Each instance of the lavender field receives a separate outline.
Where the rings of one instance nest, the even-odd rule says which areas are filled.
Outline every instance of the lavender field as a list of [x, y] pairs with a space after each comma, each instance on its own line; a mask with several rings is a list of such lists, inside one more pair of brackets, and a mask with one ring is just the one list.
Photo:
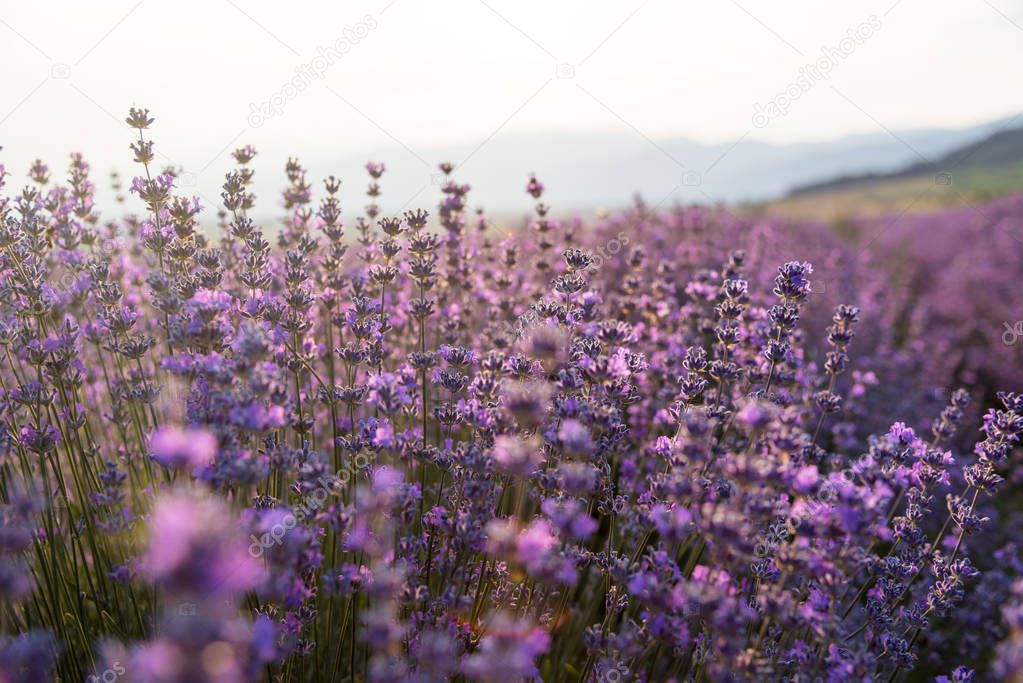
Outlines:
[[[66, 164], [0, 169], [0, 682], [238, 683], [246, 681], [596, 681], [1023, 681], [1023, 464], [1017, 442], [1023, 429], [1023, 309], [1023, 196], [940, 213], [865, 219], [838, 226], [749, 215], [719, 207], [636, 203], [599, 219], [577, 218], [545, 203], [544, 179], [522, 174], [522, 221], [505, 226], [474, 207], [471, 179], [443, 162], [438, 195], [393, 216], [380, 209], [389, 174], [383, 163], [368, 163], [363, 178], [312, 177], [297, 159], [286, 163], [279, 197], [254, 196], [253, 147], [237, 148], [217, 206], [205, 205], [155, 160], [160, 131], [173, 123], [132, 108], [123, 131], [136, 163], [121, 204], [97, 205], [94, 192], [111, 181], [77, 154]], [[366, 187], [364, 206], [341, 206], [341, 182]], [[276, 207], [280, 221], [255, 220]]]

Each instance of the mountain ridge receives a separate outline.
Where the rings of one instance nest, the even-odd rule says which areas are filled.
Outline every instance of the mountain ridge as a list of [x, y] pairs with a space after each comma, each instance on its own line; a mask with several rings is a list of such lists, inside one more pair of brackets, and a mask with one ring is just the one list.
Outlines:
[[[897, 180], [933, 175], [937, 182], [951, 182], [951, 174], [955, 171], [963, 171], [980, 168], [995, 167], [1023, 161], [1023, 127], [1004, 130], [999, 130], [984, 138], [953, 150], [932, 161], [919, 161], [890, 172], [876, 172], [857, 174], [846, 174], [830, 179], [796, 187], [789, 192], [789, 196], [795, 197]], [[947, 174], [949, 178], [940, 178], [941, 174]]]
[[[535, 172], [548, 188], [547, 201], [556, 208], [571, 210], [627, 205], [637, 193], [652, 203], [724, 201], [734, 203], [783, 197], [794, 189], [836, 176], [894, 172], [923, 157], [940, 157], [960, 147], [982, 140], [1015, 119], [1009, 117], [961, 129], [940, 128], [854, 134], [829, 140], [779, 144], [757, 140], [747, 133], [736, 141], [707, 144], [684, 138], [651, 140], [630, 131], [593, 133], [579, 132], [515, 133], [498, 135], [481, 143], [437, 146], [412, 150], [398, 146], [340, 159], [335, 163], [311, 163], [313, 176], [333, 174], [353, 178], [367, 159], [386, 161], [390, 169], [382, 182], [385, 195], [395, 201], [421, 202], [427, 191], [438, 192], [435, 164], [446, 160], [456, 164], [455, 179], [473, 185], [470, 203], [498, 211], [527, 211], [530, 204], [523, 191], [529, 172]], [[408, 164], [410, 159], [425, 162]]]

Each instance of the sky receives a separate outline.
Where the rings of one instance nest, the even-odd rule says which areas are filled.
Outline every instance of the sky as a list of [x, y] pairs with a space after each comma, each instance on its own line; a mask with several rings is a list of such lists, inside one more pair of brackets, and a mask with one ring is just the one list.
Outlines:
[[775, 143], [827, 139], [853, 133], [928, 127], [961, 127], [1023, 112], [1018, 68], [1023, 64], [1023, 2], [1019, 0], [866, 0], [854, 3], [814, 0], [584, 0], [375, 0], [364, 2], [273, 2], [261, 0], [119, 0], [31, 2], [0, 0], [0, 147], [0, 159], [19, 179], [36, 156], [63, 174], [69, 152], [82, 151], [98, 173], [114, 168], [131, 174], [130, 132], [122, 122], [130, 105], [148, 107], [157, 120], [151, 132], [162, 164], [177, 165], [206, 196], [215, 196], [234, 147], [253, 143], [263, 162], [279, 170], [290, 154], [312, 163], [387, 149], [398, 163], [425, 165], [432, 148], [454, 144], [484, 145], [499, 135], [541, 132], [619, 132], [652, 141], [679, 136], [707, 143], [725, 143], [746, 136]]

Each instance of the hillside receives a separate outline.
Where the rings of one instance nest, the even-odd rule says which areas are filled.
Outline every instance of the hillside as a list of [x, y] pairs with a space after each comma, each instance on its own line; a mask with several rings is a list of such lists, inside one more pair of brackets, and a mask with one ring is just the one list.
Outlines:
[[855, 216], [864, 217], [887, 215], [915, 214], [981, 203], [991, 199], [1023, 191], [1023, 160], [1015, 163], [973, 168], [940, 176], [936, 174], [874, 181], [853, 186], [797, 194], [770, 202], [749, 204], [743, 207], [746, 212], [761, 214], [767, 213], [794, 218], [816, 219], [832, 222]]
[[919, 161], [896, 171], [845, 175], [830, 180], [797, 186], [789, 193], [790, 197], [828, 192], [913, 178], [929, 177], [939, 184], [949, 184], [948, 179], [969, 171], [988, 168], [1010, 167], [1019, 162], [1023, 162], [1023, 127], [995, 132], [981, 140], [966, 145], [947, 153], [932, 161]]

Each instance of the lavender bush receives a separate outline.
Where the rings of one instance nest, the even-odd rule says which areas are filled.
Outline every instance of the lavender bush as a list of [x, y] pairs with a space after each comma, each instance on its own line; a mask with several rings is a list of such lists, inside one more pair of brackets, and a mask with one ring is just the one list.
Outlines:
[[[1014, 448], [1023, 428], [1023, 395], [995, 392], [986, 380], [1020, 378], [1006, 351], [961, 334], [974, 312], [934, 307], [936, 297], [965, 297], [929, 257], [912, 261], [932, 283], [896, 278], [895, 246], [860, 249], [811, 224], [789, 225], [696, 206], [658, 212], [642, 203], [590, 225], [554, 219], [536, 177], [525, 188], [535, 205], [527, 227], [499, 238], [448, 163], [439, 208], [384, 216], [377, 205], [386, 168], [368, 163], [367, 207], [345, 227], [336, 177], [315, 187], [297, 160], [287, 162], [283, 226], [271, 237], [252, 221], [252, 147], [235, 150], [236, 167], [225, 179], [216, 240], [198, 227], [203, 206], [177, 192], [174, 170], [155, 169], [150, 113], [133, 109], [127, 118], [139, 174], [129, 186], [145, 207], [143, 215], [101, 221], [88, 164], [76, 154], [63, 184], [40, 161], [30, 170], [31, 184], [0, 199], [0, 343], [3, 352], [0, 446], [0, 681], [234, 682], [239, 681], [869, 681], [940, 675], [939, 680], [1020, 679], [1020, 553], [1013, 543], [1021, 468]], [[971, 282], [1015, 292], [1021, 267], [1009, 260], [964, 268]], [[1023, 218], [1019, 201], [1005, 205], [1000, 222]]]

